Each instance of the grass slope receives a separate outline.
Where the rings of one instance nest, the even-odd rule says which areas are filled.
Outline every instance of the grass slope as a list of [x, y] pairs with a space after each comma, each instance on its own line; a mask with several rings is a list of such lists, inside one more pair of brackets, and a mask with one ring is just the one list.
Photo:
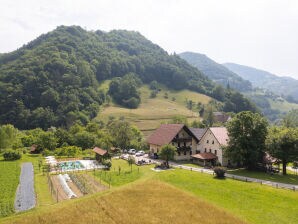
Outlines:
[[[182, 115], [187, 117], [189, 122], [195, 119], [199, 119], [198, 113], [191, 111], [186, 108], [186, 99], [191, 100], [196, 103], [200, 102], [203, 104], [207, 104], [212, 98], [205, 95], [194, 92], [188, 90], [176, 91], [170, 90], [164, 87], [162, 87], [156, 98], [150, 98], [151, 91], [147, 85], [145, 85], [140, 88], [141, 96], [141, 102], [140, 106], [136, 109], [129, 109], [116, 105], [112, 103], [108, 106], [103, 107], [99, 113], [96, 119], [103, 120], [108, 120], [109, 116], [113, 116], [117, 118], [122, 116], [135, 125], [142, 131], [147, 135], [153, 130], [159, 126], [161, 122], [165, 122], [170, 120], [173, 116]], [[101, 89], [107, 92], [109, 80], [101, 84], [100, 90]], [[165, 99], [164, 96], [167, 91], [168, 99]], [[175, 99], [173, 102], [173, 96]]]
[[272, 109], [277, 110], [279, 110], [281, 112], [286, 112], [286, 113], [291, 110], [294, 109], [298, 109], [298, 104], [292, 103], [287, 102], [289, 101], [281, 101], [275, 100], [274, 102], [271, 98], [269, 101]]
[[150, 180], [116, 189], [110, 193], [95, 196], [78, 200], [74, 200], [67, 203], [62, 203], [49, 211], [45, 210], [39, 210], [34, 213], [28, 213], [17, 218], [13, 221], [9, 219], [6, 223], [20, 223], [24, 224], [45, 223], [99, 223], [103, 224], [107, 223], [111, 224], [142, 223], [182, 223], [186, 223], [217, 224], [222, 224], [245, 223], [230, 214], [204, 201], [200, 200], [196, 197], [167, 184], [157, 181]]
[[219, 180], [209, 175], [183, 170], [174, 170], [176, 171], [163, 172], [158, 175], [158, 179], [164, 181], [181, 189], [192, 193], [198, 197], [212, 203], [217, 206], [225, 209], [246, 221], [257, 224], [282, 224], [294, 224], [298, 223], [298, 203], [298, 193], [286, 190], [277, 189], [254, 183], [250, 183], [229, 179]]

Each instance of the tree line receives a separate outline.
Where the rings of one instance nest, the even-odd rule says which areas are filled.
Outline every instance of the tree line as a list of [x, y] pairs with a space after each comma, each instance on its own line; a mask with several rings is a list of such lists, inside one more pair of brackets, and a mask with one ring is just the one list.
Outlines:
[[52, 127], [45, 131], [40, 128], [22, 131], [9, 124], [0, 126], [0, 152], [12, 151], [19, 152], [27, 152], [33, 146], [35, 150], [34, 153], [39, 153], [41, 152], [45, 155], [55, 154], [59, 156], [67, 156], [72, 157], [82, 153], [84, 151], [92, 148], [96, 146], [108, 150], [114, 147], [116, 151], [120, 149], [129, 149], [127, 148], [143, 149], [146, 145], [142, 134], [137, 127], [131, 125], [126, 121], [122, 119], [111, 119], [104, 123], [89, 122], [86, 126], [78, 123], [73, 125], [68, 129], [58, 128]]
[[267, 120], [259, 114], [246, 111], [238, 113], [228, 124], [227, 127], [229, 135], [229, 141], [228, 145], [225, 149], [225, 153], [229, 159], [231, 159], [233, 163], [244, 166], [249, 169], [260, 169], [264, 164], [264, 157], [266, 152], [270, 154], [270, 155], [278, 160], [274, 162], [282, 164], [283, 175], [287, 173], [286, 167], [288, 163], [298, 161], [298, 110], [293, 110], [285, 116], [281, 125], [279, 126], [269, 126]]

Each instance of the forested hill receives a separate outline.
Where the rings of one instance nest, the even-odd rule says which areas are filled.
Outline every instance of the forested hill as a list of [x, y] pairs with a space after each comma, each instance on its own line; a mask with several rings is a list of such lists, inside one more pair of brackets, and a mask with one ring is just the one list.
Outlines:
[[276, 94], [278, 94], [284, 97], [289, 101], [298, 103], [298, 80], [288, 77], [280, 77], [266, 71], [265, 71], [251, 67], [232, 63], [225, 63], [223, 65], [243, 78], [248, 80], [252, 83], [254, 87], [258, 87], [266, 89]]
[[[99, 81], [125, 76], [124, 81], [120, 87], [121, 80], [117, 79], [113, 84], [113, 89], [127, 88], [127, 91], [118, 91], [128, 94], [128, 98], [120, 99], [121, 102], [136, 102], [137, 87], [133, 86], [140, 81], [144, 83], [149, 83], [154, 80], [176, 90], [183, 89], [188, 89], [211, 96], [226, 102], [226, 110], [255, 110], [255, 107], [238, 93], [225, 92], [225, 90], [218, 87], [198, 70], [176, 55], [170, 55], [160, 47], [154, 44], [137, 32], [133, 32], [122, 30], [115, 30], [110, 32], [94, 31], [86, 31], [77, 26], [61, 26], [53, 31], [39, 37], [16, 51], [0, 56], [0, 123], [10, 123], [21, 129], [40, 127], [45, 128], [52, 126], [69, 126], [76, 120], [86, 123], [96, 115], [101, 104], [105, 101], [106, 95], [97, 89]], [[133, 80], [136, 76], [140, 80]], [[121, 97], [121, 95], [114, 94], [114, 96]]]
[[184, 52], [178, 55], [189, 63], [197, 68], [201, 71], [208, 77], [215, 82], [223, 85], [224, 86], [230, 85], [230, 87], [235, 89], [239, 91], [250, 91], [252, 88], [252, 84], [248, 81], [240, 77], [240, 76], [226, 68], [226, 67], [214, 61], [203, 54], [190, 52]]

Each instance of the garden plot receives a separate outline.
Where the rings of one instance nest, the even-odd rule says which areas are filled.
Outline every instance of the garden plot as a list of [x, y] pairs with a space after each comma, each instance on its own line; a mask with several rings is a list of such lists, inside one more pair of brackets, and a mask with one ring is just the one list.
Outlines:
[[65, 200], [68, 200], [73, 198], [82, 197], [83, 195], [96, 193], [107, 189], [107, 187], [98, 183], [93, 177], [86, 173], [70, 173], [68, 174], [51, 175], [50, 180], [51, 178], [51, 188], [52, 194], [55, 200], [58, 202]]
[[15, 210], [18, 211], [25, 211], [35, 207], [36, 201], [34, 187], [34, 171], [32, 163], [23, 163], [22, 166], [20, 178], [20, 183], [18, 187], [15, 202]]

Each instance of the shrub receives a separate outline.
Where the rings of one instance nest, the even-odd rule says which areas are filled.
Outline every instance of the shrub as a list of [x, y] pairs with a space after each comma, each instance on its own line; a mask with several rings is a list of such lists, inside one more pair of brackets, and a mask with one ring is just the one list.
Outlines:
[[53, 156], [54, 154], [54, 152], [47, 149], [45, 149], [44, 151], [43, 149], [42, 155], [45, 156]]
[[21, 159], [22, 155], [20, 151], [14, 150], [8, 149], [10, 150], [5, 150], [3, 154], [4, 160], [9, 161]]
[[111, 161], [109, 160], [103, 160], [102, 163], [102, 165], [106, 166], [106, 169], [109, 170], [110, 170], [110, 169], [112, 165]]
[[221, 167], [215, 167], [213, 170], [216, 175], [217, 178], [224, 178], [225, 176], [226, 171], [225, 168]]

